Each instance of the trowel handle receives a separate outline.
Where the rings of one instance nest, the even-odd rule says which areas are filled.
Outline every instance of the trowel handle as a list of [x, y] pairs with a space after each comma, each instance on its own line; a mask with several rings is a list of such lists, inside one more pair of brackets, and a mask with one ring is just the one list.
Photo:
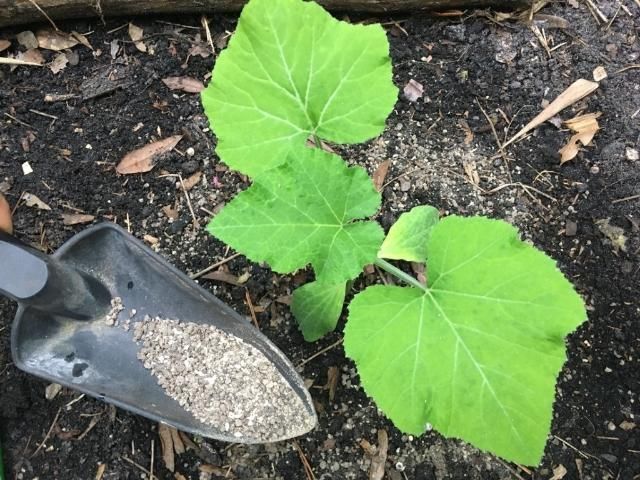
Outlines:
[[41, 252], [29, 247], [10, 235], [0, 231], [0, 293], [21, 304], [71, 318], [84, 319], [92, 318], [108, 308], [111, 297], [107, 289], [100, 281], [81, 271]]

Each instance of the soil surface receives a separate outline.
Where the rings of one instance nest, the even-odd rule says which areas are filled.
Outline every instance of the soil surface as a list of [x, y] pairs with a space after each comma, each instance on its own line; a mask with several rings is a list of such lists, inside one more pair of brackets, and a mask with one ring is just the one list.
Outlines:
[[[151, 467], [156, 478], [305, 479], [304, 457], [318, 479], [367, 479], [371, 460], [361, 445], [363, 439], [376, 446], [378, 429], [386, 429], [389, 439], [385, 478], [393, 480], [470, 479], [640, 479], [640, 304], [638, 300], [640, 281], [640, 161], [633, 159], [640, 143], [640, 7], [637, 2], [601, 0], [597, 5], [606, 22], [581, 1], [549, 5], [533, 18], [545, 36], [541, 40], [526, 22], [498, 20], [487, 11], [442, 18], [418, 16], [383, 19], [391, 40], [395, 83], [402, 89], [411, 78], [424, 86], [424, 95], [414, 103], [400, 97], [383, 136], [364, 145], [339, 149], [349, 160], [374, 171], [383, 160], [391, 160], [380, 219], [385, 228], [413, 205], [430, 203], [445, 213], [482, 214], [514, 222], [528, 239], [554, 257], [588, 304], [589, 321], [568, 338], [568, 360], [559, 379], [552, 432], [540, 467], [524, 469], [431, 431], [417, 439], [398, 432], [363, 393], [354, 367], [339, 344], [344, 318], [336, 332], [313, 344], [305, 343], [283, 301], [308, 275], [280, 276], [239, 256], [224, 264], [223, 272], [246, 281], [239, 285], [202, 279], [201, 283], [249, 319], [246, 291], [251, 297], [259, 327], [298, 365], [325, 349], [298, 369], [308, 383], [318, 411], [319, 427], [297, 440], [265, 445], [243, 446], [195, 438], [193, 447], [177, 457], [174, 475], [163, 463], [157, 424], [64, 388], [51, 401], [45, 398], [47, 383], [18, 371], [10, 361], [9, 332], [16, 305], [0, 299], [0, 433], [9, 479], [117, 479], [148, 478]], [[62, 213], [84, 213], [123, 225], [185, 272], [194, 273], [233, 254], [203, 229], [209, 217], [249, 183], [219, 163], [198, 95], [168, 90], [162, 78], [186, 75], [206, 82], [216, 55], [205, 58], [190, 50], [204, 34], [198, 17], [134, 19], [144, 30], [147, 53], [138, 50], [126, 32], [129, 19], [60, 23], [61, 30], [85, 33], [95, 51], [81, 45], [71, 48], [65, 68], [55, 75], [49, 67], [1, 67], [0, 79], [0, 186], [13, 206], [16, 236], [50, 253], [88, 224], [63, 225]], [[589, 79], [598, 65], [609, 73], [596, 92], [560, 114], [566, 120], [581, 112], [601, 112], [599, 132], [574, 160], [560, 166], [557, 152], [571, 135], [548, 122], [501, 154], [485, 111], [502, 143], [579, 77]], [[185, 137], [150, 173], [120, 177], [114, 167], [125, 154], [156, 139], [178, 134]], [[222, 48], [237, 19], [215, 15], [210, 25], [216, 48]], [[204, 175], [188, 193], [199, 228], [194, 230], [190, 209], [173, 173], [187, 178], [198, 171]], [[14, 38], [23, 28], [0, 32], [12, 45], [3, 55], [25, 51]], [[45, 94], [83, 94], [96, 97], [45, 103]], [[25, 205], [24, 192], [36, 195], [50, 210]], [[354, 291], [380, 279], [374, 271], [355, 282]], [[45, 60], [51, 63], [58, 53], [42, 50]], [[22, 162], [28, 162], [34, 172], [24, 176]], [[338, 379], [331, 390], [328, 376]]]

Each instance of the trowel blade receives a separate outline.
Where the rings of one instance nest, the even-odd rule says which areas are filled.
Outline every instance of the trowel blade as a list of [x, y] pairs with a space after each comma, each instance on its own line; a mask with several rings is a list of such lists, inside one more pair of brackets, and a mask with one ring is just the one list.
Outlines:
[[[107, 287], [113, 298], [120, 298], [124, 308], [117, 313], [117, 325], [109, 325], [105, 317], [79, 321], [20, 305], [12, 329], [12, 351], [14, 363], [24, 371], [82, 392], [151, 419], [171, 425], [181, 430], [220, 440], [248, 443], [270, 442], [304, 434], [315, 426], [317, 419], [311, 398], [300, 377], [282, 352], [256, 328], [219, 300], [121, 228], [113, 224], [107, 223], [92, 227], [73, 237], [55, 253], [54, 257], [96, 278]], [[202, 387], [211, 398], [205, 406], [201, 398], [198, 412], [172, 389], [161, 386], [162, 375], [144, 367], [141, 352], [150, 348], [142, 338], [135, 341], [136, 325], [146, 317], [154, 321], [178, 321], [183, 325], [193, 325], [206, 331], [215, 330], [219, 338], [234, 338], [266, 361], [289, 391], [287, 407], [283, 410], [282, 405], [270, 404], [269, 395], [264, 396], [265, 405], [261, 412], [273, 415], [279, 424], [289, 426], [284, 430], [267, 432], [267, 427], [259, 425], [259, 415], [248, 415], [248, 411], [229, 409], [229, 420], [224, 422], [218, 415], [215, 425], [202, 412], [202, 408], [219, 409], [222, 401], [229, 400], [229, 388], [224, 389], [221, 384], [228, 375]], [[260, 370], [251, 370], [252, 362], [245, 362], [246, 372], [235, 380], [232, 391], [239, 390], [235, 401], [242, 402], [243, 389], [251, 390], [261, 378]], [[165, 351], [176, 355], [173, 364], [190, 357], [169, 348]], [[183, 334], [181, 348], [189, 350], [193, 344]], [[232, 419], [232, 413], [244, 412], [248, 418]], [[245, 420], [250, 426], [233, 428], [234, 420], [238, 426]], [[179, 331], [165, 338], [179, 337]], [[213, 362], [219, 361], [212, 354]]]

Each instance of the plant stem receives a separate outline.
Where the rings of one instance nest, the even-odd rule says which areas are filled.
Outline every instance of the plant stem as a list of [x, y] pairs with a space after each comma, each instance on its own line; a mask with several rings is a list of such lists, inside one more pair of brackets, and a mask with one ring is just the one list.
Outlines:
[[408, 285], [415, 287], [423, 291], [428, 291], [427, 287], [419, 282], [413, 277], [396, 267], [390, 263], [380, 258], [376, 258], [375, 265], [376, 265]]

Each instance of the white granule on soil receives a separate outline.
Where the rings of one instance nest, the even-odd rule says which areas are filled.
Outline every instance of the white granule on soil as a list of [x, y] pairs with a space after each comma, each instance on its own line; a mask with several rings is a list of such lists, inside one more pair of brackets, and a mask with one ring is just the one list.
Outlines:
[[213, 425], [233, 437], [267, 442], [290, 438], [301, 434], [313, 427], [314, 419], [307, 412], [303, 402], [287, 383], [275, 366], [257, 349], [238, 338], [210, 325], [205, 325], [147, 316], [133, 325], [134, 339], [142, 344], [138, 356], [146, 368], [151, 370], [164, 390], [184, 408], [205, 424]]

